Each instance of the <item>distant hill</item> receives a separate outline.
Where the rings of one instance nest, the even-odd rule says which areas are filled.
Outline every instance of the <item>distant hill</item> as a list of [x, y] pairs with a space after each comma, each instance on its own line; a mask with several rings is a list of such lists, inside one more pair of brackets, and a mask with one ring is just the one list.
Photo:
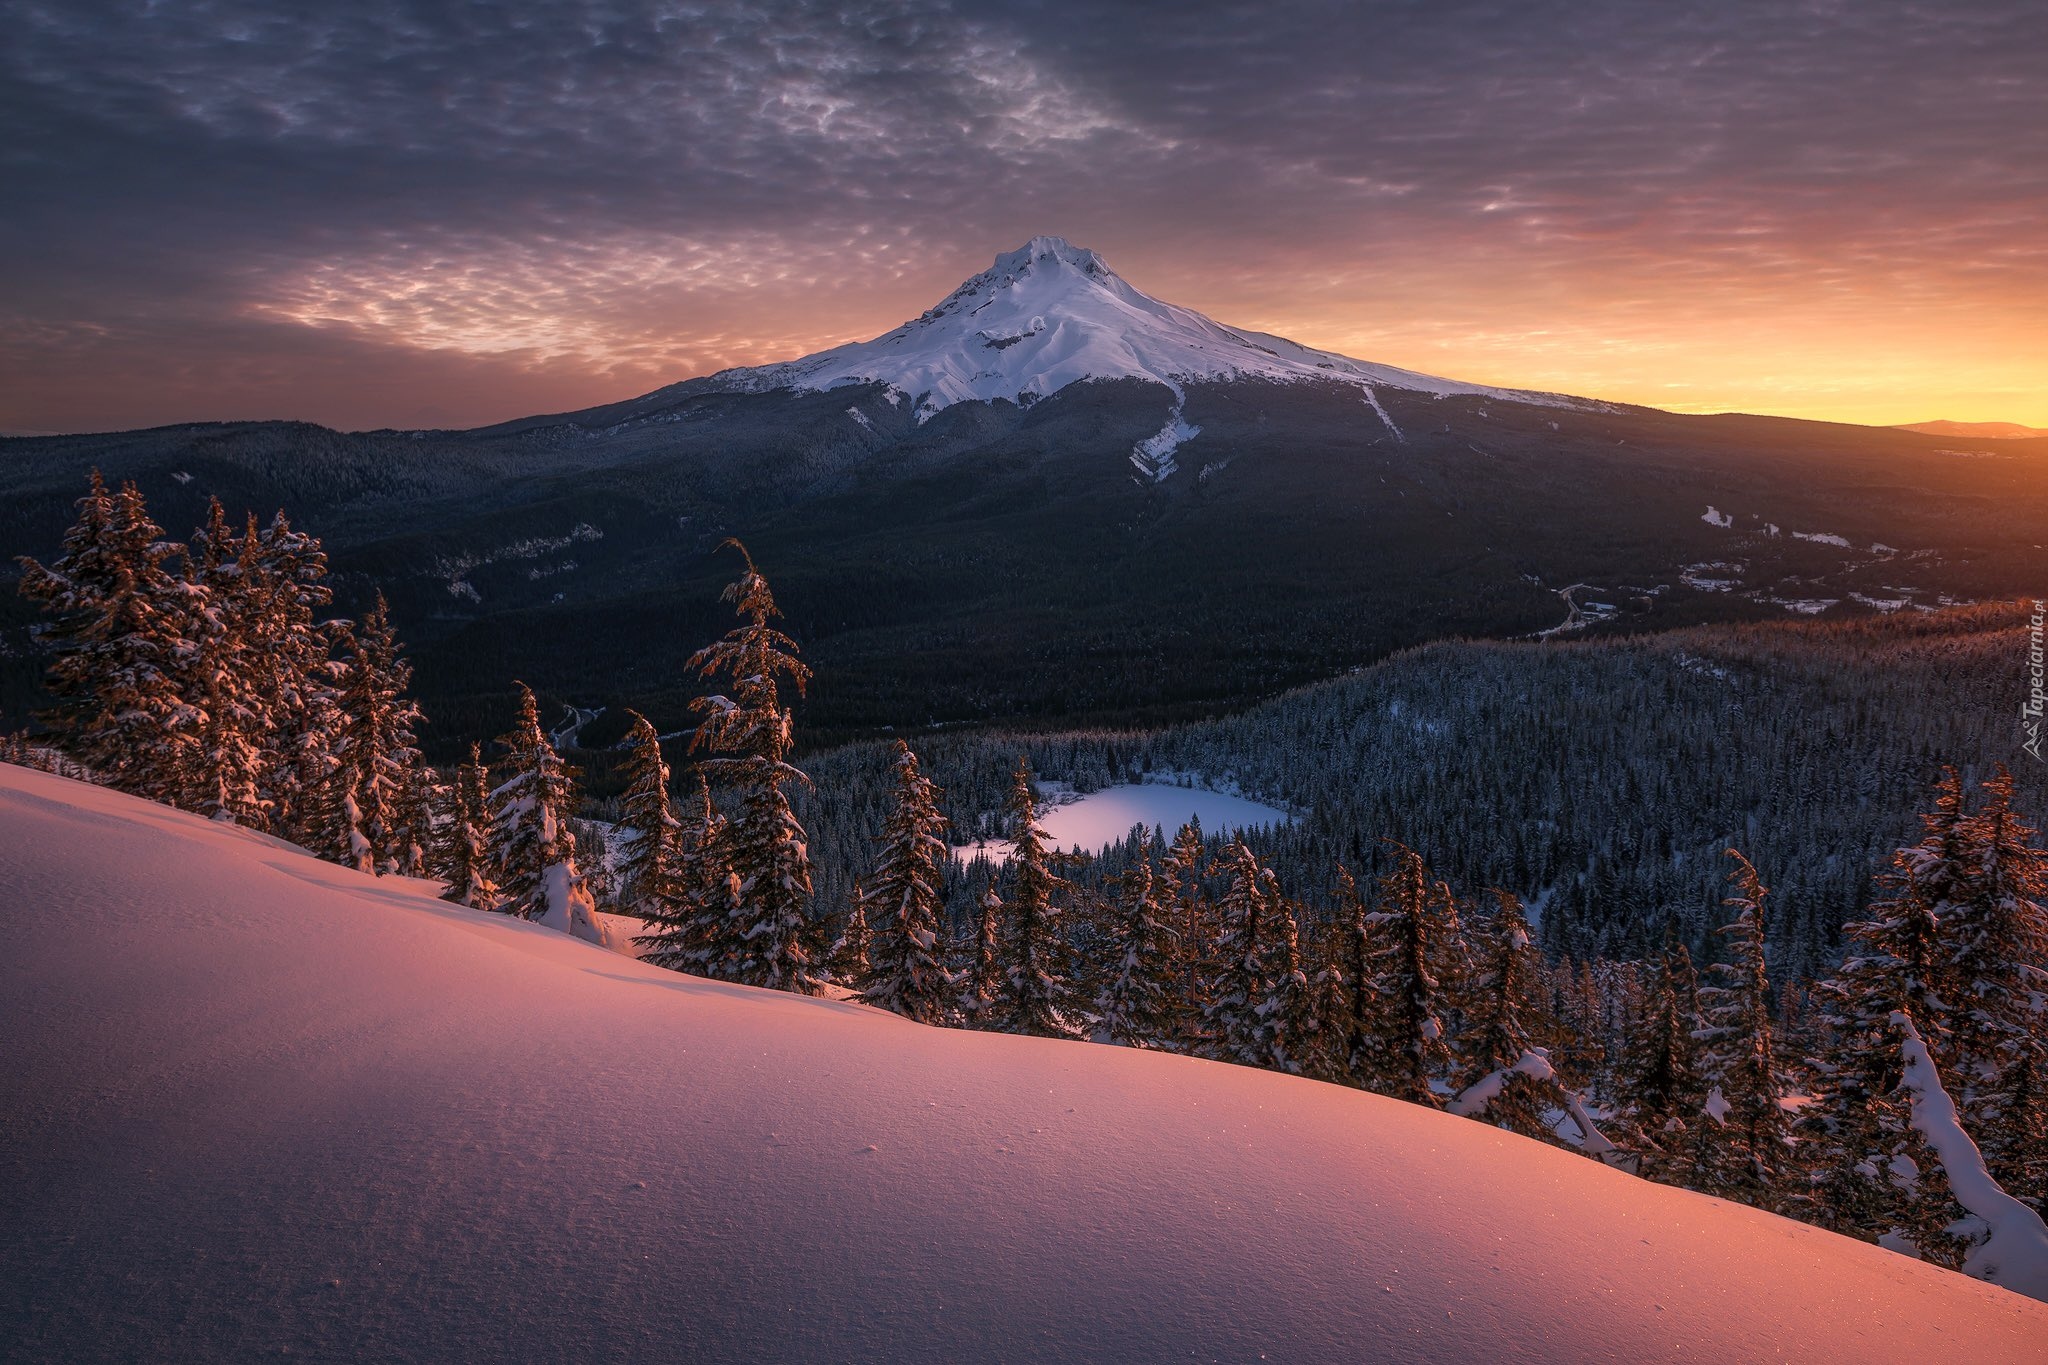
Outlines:
[[0, 1004], [0, 1359], [43, 1362], [184, 1361], [1178, 1360], [2014, 1362], [2048, 1360], [2048, 1305], [1852, 1239], [1628, 1175], [1494, 1127], [1356, 1090], [1163, 1053], [923, 1026], [858, 1005], [780, 994], [665, 972], [539, 926], [434, 900], [432, 885], [356, 874], [273, 841], [104, 790], [0, 765], [0, 871], [12, 908]]
[[1963, 422], [1938, 420], [1912, 424], [1900, 424], [1896, 429], [1934, 435], [1963, 437], [1979, 439], [2023, 439], [2048, 437], [2048, 429], [2030, 427], [2010, 422]]

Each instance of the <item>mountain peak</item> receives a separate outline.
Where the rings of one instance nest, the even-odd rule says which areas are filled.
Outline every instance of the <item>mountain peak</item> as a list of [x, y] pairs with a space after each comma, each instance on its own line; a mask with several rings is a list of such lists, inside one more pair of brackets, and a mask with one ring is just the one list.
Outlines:
[[1234, 328], [1142, 293], [1113, 271], [1098, 253], [1053, 235], [1042, 235], [996, 257], [991, 267], [967, 280], [933, 308], [871, 341], [852, 343], [789, 362], [724, 372], [711, 378], [715, 388], [761, 391], [783, 388], [817, 390], [876, 382], [913, 401], [920, 421], [956, 402], [1005, 400], [1027, 404], [1082, 380], [1138, 379], [1162, 385], [1174, 393], [1176, 421], [1187, 383], [1239, 381], [1336, 383], [1360, 388], [1362, 400], [1378, 408], [1371, 389], [1379, 385], [1440, 395], [1466, 394], [1553, 405], [1577, 400], [1460, 383], [1310, 348], [1280, 337]]

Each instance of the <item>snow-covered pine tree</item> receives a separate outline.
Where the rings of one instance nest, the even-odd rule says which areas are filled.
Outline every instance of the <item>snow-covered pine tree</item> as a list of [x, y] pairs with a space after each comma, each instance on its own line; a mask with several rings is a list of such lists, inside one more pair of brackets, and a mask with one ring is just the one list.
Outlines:
[[745, 623], [692, 657], [691, 666], [705, 679], [730, 678], [733, 695], [710, 695], [692, 704], [703, 717], [692, 743], [713, 756], [704, 765], [737, 793], [737, 808], [724, 837], [725, 860], [733, 879], [732, 915], [711, 956], [719, 969], [742, 983], [808, 994], [820, 993], [823, 983], [817, 964], [819, 930], [808, 913], [812, 887], [806, 835], [791, 809], [784, 788], [792, 782], [808, 786], [809, 778], [786, 761], [793, 739], [791, 716], [780, 700], [783, 678], [801, 694], [812, 673], [797, 657], [797, 643], [770, 623], [781, 615], [766, 581], [738, 540], [725, 541], [744, 558], [744, 571], [723, 593]]
[[1441, 885], [1433, 882], [1419, 853], [1395, 844], [1393, 866], [1381, 880], [1375, 917], [1378, 942], [1370, 990], [1377, 1006], [1365, 1071], [1369, 1088], [1411, 1102], [1439, 1108], [1443, 1102], [1435, 1084], [1450, 1074], [1454, 1066], [1444, 1022], [1448, 1003], [1441, 983], [1443, 904], [1448, 898]]
[[313, 836], [314, 809], [334, 767], [333, 749], [339, 740], [338, 673], [332, 658], [338, 628], [319, 624], [315, 618], [332, 600], [326, 581], [326, 557], [318, 539], [293, 528], [281, 510], [257, 535], [252, 549], [246, 532], [239, 558], [256, 566], [250, 581], [259, 586], [264, 599], [254, 618], [257, 628], [249, 651], [258, 693], [268, 698], [271, 724], [264, 743], [270, 757], [265, 796], [271, 803], [272, 827], [297, 842], [308, 842]]
[[1369, 1084], [1374, 1065], [1373, 1051], [1375, 1035], [1386, 1012], [1385, 1003], [1377, 996], [1377, 965], [1381, 942], [1381, 922], [1370, 910], [1349, 869], [1340, 865], [1337, 870], [1336, 915], [1331, 925], [1330, 970], [1336, 981], [1334, 1006], [1321, 1017], [1340, 1083], [1363, 1087]]
[[404, 694], [410, 680], [410, 665], [404, 661], [381, 593], [359, 623], [342, 633], [341, 689], [337, 698], [338, 730], [319, 811], [317, 851], [333, 860], [379, 876], [397, 871], [408, 846], [407, 805], [413, 770], [420, 760], [412, 732], [420, 711]]
[[1265, 990], [1254, 1011], [1268, 1050], [1267, 1068], [1292, 1074], [1303, 1074], [1305, 1060], [1315, 1045], [1312, 996], [1300, 946], [1298, 906], [1280, 894], [1273, 872], [1262, 868], [1266, 900], [1270, 913], [1270, 942]]
[[974, 938], [969, 948], [967, 966], [958, 974], [961, 985], [960, 1012], [970, 1026], [992, 1030], [998, 1027], [1004, 988], [1002, 945], [1006, 906], [992, 883], [978, 901]]
[[165, 567], [180, 548], [165, 541], [132, 482], [110, 495], [96, 470], [59, 556], [50, 567], [22, 557], [20, 591], [54, 618], [40, 638], [55, 650], [46, 685], [59, 704], [39, 717], [102, 782], [150, 799], [176, 804], [192, 767], [187, 750], [196, 742], [198, 711], [181, 695], [193, 646], [191, 632], [195, 590]]
[[446, 858], [444, 899], [478, 909], [489, 910], [499, 908], [490, 835], [490, 801], [487, 774], [479, 745], [472, 744], [468, 763], [459, 766], [451, 795], [451, 816], [445, 844]]
[[1057, 899], [1068, 883], [1054, 871], [1036, 816], [1036, 793], [1028, 758], [1020, 758], [1013, 774], [1007, 812], [1010, 821], [1012, 890], [1002, 944], [1002, 995], [995, 1012], [1002, 1031], [1045, 1037], [1074, 1037], [1066, 944], [1061, 931], [1061, 906]]
[[1488, 1102], [1483, 1114], [1486, 1122], [1541, 1140], [1556, 1142], [1556, 1134], [1544, 1120], [1545, 1109], [1562, 1106], [1555, 1084], [1512, 1069], [1534, 1048], [1549, 1048], [1556, 1026], [1547, 1016], [1548, 995], [1539, 952], [1534, 946], [1521, 899], [1496, 888], [1494, 914], [1484, 923], [1478, 966], [1465, 991], [1466, 1029], [1461, 1048], [1464, 1063], [1461, 1089], [1494, 1072], [1509, 1072], [1498, 1094]]
[[1176, 973], [1179, 979], [1173, 1049], [1193, 1055], [1205, 1051], [1209, 991], [1218, 934], [1215, 908], [1204, 885], [1203, 870], [1207, 860], [1204, 838], [1198, 818], [1192, 817], [1182, 825], [1162, 858], [1160, 904], [1175, 931], [1177, 942]]
[[1121, 881], [1116, 930], [1116, 967], [1097, 1001], [1101, 1034], [1112, 1042], [1140, 1048], [1169, 1049], [1177, 1043], [1178, 1006], [1177, 977], [1178, 937], [1160, 909], [1150, 857], [1142, 850], [1125, 871]]
[[450, 794], [432, 767], [415, 757], [403, 772], [394, 833], [393, 870], [399, 876], [428, 878], [445, 862], [443, 845], [450, 832], [443, 825], [443, 812]]
[[649, 719], [631, 710], [632, 724], [625, 741], [625, 757], [620, 770], [626, 788], [620, 800], [620, 823], [632, 836], [620, 874], [620, 912], [654, 924], [664, 922], [682, 899], [681, 875], [682, 825], [674, 811], [669, 792], [670, 771], [662, 753], [658, 733]]
[[266, 744], [272, 723], [254, 654], [264, 605], [259, 566], [246, 559], [218, 498], [212, 498], [205, 526], [196, 529], [186, 552], [184, 570], [192, 651], [181, 660], [180, 694], [192, 708], [193, 742], [182, 747], [179, 804], [208, 818], [266, 829], [271, 803], [266, 794], [269, 760]]
[[575, 800], [573, 773], [556, 753], [540, 723], [537, 701], [524, 682], [515, 684], [520, 690], [519, 714], [513, 728], [497, 742], [506, 752], [501, 762], [505, 777], [490, 795], [491, 841], [496, 860], [495, 877], [501, 898], [497, 909], [529, 919], [540, 918], [552, 908], [551, 885], [559, 883], [566, 896], [576, 879], [551, 870], [574, 865], [574, 841], [567, 822]]
[[1727, 850], [1736, 865], [1729, 875], [1733, 891], [1723, 902], [1736, 910], [1735, 918], [1718, 932], [1730, 941], [1731, 961], [1713, 965], [1719, 983], [1700, 988], [1703, 1079], [1711, 1087], [1697, 1129], [1694, 1188], [1775, 1211], [1788, 1194], [1791, 1157], [1787, 1120], [1781, 1102], [1787, 1089], [1776, 1055], [1766, 951], [1765, 888], [1753, 866], [1738, 850]]
[[866, 979], [870, 970], [870, 953], [872, 937], [863, 903], [862, 889], [857, 879], [850, 902], [842, 918], [840, 929], [823, 958], [833, 981], [848, 989], [857, 989], [858, 983]]
[[[1228, 886], [1216, 907], [1221, 923], [1206, 1022], [1213, 1057], [1244, 1065], [1286, 1068], [1287, 1012], [1279, 1008], [1293, 990], [1293, 983], [1282, 983], [1283, 975], [1299, 975], [1298, 948], [1289, 932], [1293, 918], [1281, 902], [1274, 878], [1242, 840], [1234, 840], [1218, 856]], [[1296, 996], [1294, 1014], [1298, 1021], [1301, 1001]]]
[[1967, 1127], [1975, 1134], [1993, 1176], [2021, 1187], [2041, 1152], [2027, 1137], [2032, 1122], [2025, 1110], [2038, 1099], [2018, 1092], [2022, 1080], [2031, 1089], [2048, 1059], [2048, 884], [2048, 859], [2034, 843], [2035, 832], [2013, 808], [2014, 780], [2002, 765], [1982, 785], [1987, 797], [1983, 809], [1966, 820], [1971, 857], [1966, 876], [1940, 926], [1949, 985], [1956, 1064], [1950, 1068]]
[[908, 743], [898, 740], [895, 759], [896, 799], [883, 831], [878, 861], [862, 886], [860, 905], [865, 909], [870, 938], [867, 974], [857, 983], [861, 1001], [927, 1024], [942, 1024], [956, 985], [945, 967], [941, 937], [945, 873], [951, 855], [943, 836], [948, 823], [937, 807], [941, 791], [926, 777]]
[[1309, 983], [1302, 1030], [1292, 1053], [1302, 1075], [1328, 1083], [1348, 1084], [1349, 1021], [1351, 994], [1341, 954], [1342, 920], [1333, 920], [1311, 929], [1304, 953], [1304, 969]]
[[737, 964], [720, 956], [732, 949], [727, 928], [731, 922], [732, 878], [723, 854], [727, 823], [714, 804], [707, 779], [700, 771], [697, 794], [681, 816], [676, 853], [675, 901], [659, 914], [650, 914], [654, 904], [644, 903], [641, 911], [649, 929], [635, 940], [643, 949], [642, 960], [672, 970], [729, 980]]

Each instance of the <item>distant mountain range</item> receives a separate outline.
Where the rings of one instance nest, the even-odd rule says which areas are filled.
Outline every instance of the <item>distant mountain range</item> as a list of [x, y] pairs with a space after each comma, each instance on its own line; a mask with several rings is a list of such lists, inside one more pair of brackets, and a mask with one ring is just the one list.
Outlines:
[[[820, 678], [799, 719], [812, 739], [989, 720], [1129, 723], [1205, 714], [1438, 637], [1656, 628], [1711, 620], [1878, 613], [2039, 591], [2048, 582], [2046, 444], [1746, 416], [1701, 416], [1439, 379], [1228, 326], [1138, 292], [1093, 252], [1044, 236], [1004, 255], [929, 311], [882, 336], [794, 361], [695, 378], [619, 404], [468, 430], [341, 433], [303, 423], [208, 423], [124, 433], [0, 440], [0, 552], [51, 554], [89, 467], [140, 482], [163, 523], [180, 535], [216, 493], [233, 509], [285, 507], [329, 542], [345, 602], [385, 590], [412, 650], [439, 745], [500, 730], [509, 680], [521, 677], [555, 699], [612, 708], [585, 736], [597, 743], [624, 702], [676, 729], [693, 688], [682, 661], [725, 622], [715, 591], [732, 566], [712, 553], [725, 535], [740, 535], [769, 573]], [[17, 718], [33, 699], [27, 608], [8, 595], [0, 614], [0, 721]]]
[[2048, 429], [2030, 427], [2010, 422], [1960, 422], [1944, 420], [1901, 425], [1897, 429], [1935, 435], [1980, 439], [2025, 439], [2048, 438]]

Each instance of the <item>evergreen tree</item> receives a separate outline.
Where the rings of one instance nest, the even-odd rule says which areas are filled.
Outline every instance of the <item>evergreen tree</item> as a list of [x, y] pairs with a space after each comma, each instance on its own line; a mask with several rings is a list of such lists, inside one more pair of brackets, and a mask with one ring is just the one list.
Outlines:
[[852, 903], [845, 914], [841, 930], [825, 956], [832, 978], [841, 984], [857, 989], [859, 983], [867, 979], [871, 968], [870, 955], [872, 937], [863, 905], [861, 889], [856, 882]]
[[[506, 752], [502, 762], [506, 777], [490, 795], [491, 842], [496, 858], [495, 880], [500, 891], [500, 910], [529, 919], [541, 918], [551, 907], [551, 870], [574, 865], [574, 839], [567, 822], [575, 797], [572, 773], [553, 748], [541, 726], [536, 699], [524, 683], [518, 683], [520, 702], [516, 725], [497, 742]], [[572, 879], [555, 874], [565, 896]]]
[[1699, 1030], [1698, 977], [1684, 944], [1671, 942], [1660, 956], [1652, 981], [1647, 1015], [1624, 1060], [1624, 1104], [1637, 1149], [1644, 1154], [1646, 1175], [1658, 1174], [1684, 1145], [1691, 1121], [1699, 1114], [1705, 1098], [1699, 1075], [1699, 1047], [1694, 1035]]
[[1790, 1161], [1787, 1126], [1781, 1102], [1786, 1089], [1776, 1056], [1766, 955], [1765, 888], [1752, 865], [1739, 851], [1727, 850], [1736, 865], [1729, 877], [1734, 892], [1723, 902], [1736, 910], [1735, 919], [1718, 931], [1730, 941], [1731, 961], [1714, 965], [1719, 984], [1701, 987], [1703, 1074], [1711, 1087], [1700, 1132], [1695, 1187], [1767, 1209], [1777, 1209], [1785, 1190]]
[[732, 878], [723, 854], [727, 824], [713, 802], [707, 779], [700, 772], [698, 793], [687, 815], [680, 818], [672, 902], [666, 905], [650, 898], [640, 903], [640, 913], [650, 927], [635, 940], [643, 949], [642, 960], [672, 970], [728, 979], [737, 971], [737, 963], [722, 956], [733, 946], [727, 929], [732, 920]]
[[2029, 1140], [2031, 1092], [2048, 1055], [2048, 908], [2048, 861], [2033, 843], [2035, 832], [2013, 809], [2013, 779], [2002, 766], [1981, 785], [1988, 796], [1983, 810], [1967, 821], [1971, 857], [1966, 879], [1940, 925], [1950, 989], [1957, 1065], [1952, 1068], [1966, 1122], [1978, 1136], [1987, 1163], [1996, 1178], [2024, 1186], [2027, 1167], [2039, 1157]]
[[326, 581], [326, 558], [318, 539], [294, 529], [281, 510], [250, 544], [247, 531], [239, 558], [255, 567], [248, 580], [261, 595], [248, 655], [256, 694], [269, 699], [269, 726], [263, 743], [268, 755], [266, 791], [273, 828], [300, 843], [316, 842], [313, 826], [319, 801], [335, 765], [333, 752], [341, 734], [337, 669], [331, 658], [338, 627], [318, 624], [316, 615], [332, 601]]
[[446, 887], [442, 898], [475, 909], [490, 910], [498, 908], [498, 893], [493, 872], [494, 863], [490, 837], [490, 801], [486, 769], [478, 745], [472, 743], [469, 762], [459, 767], [452, 794], [452, 812], [447, 841]]
[[621, 874], [620, 912], [657, 924], [671, 914], [682, 896], [681, 877], [682, 824], [673, 811], [669, 793], [669, 769], [661, 751], [659, 737], [652, 723], [637, 712], [628, 712], [632, 717], [621, 774], [627, 786], [621, 800], [620, 823], [633, 833]]
[[923, 773], [909, 744], [899, 740], [895, 749], [896, 799], [883, 831], [881, 851], [860, 900], [871, 930], [869, 970], [859, 982], [860, 1000], [927, 1024], [942, 1024], [956, 984], [944, 966], [941, 936], [944, 878], [950, 854], [943, 835], [948, 823], [937, 807], [941, 792]]
[[692, 705], [704, 717], [692, 742], [714, 756], [705, 766], [735, 790], [738, 809], [723, 837], [725, 860], [734, 882], [730, 917], [711, 956], [721, 971], [746, 984], [810, 994], [821, 992], [822, 980], [816, 965], [818, 931], [807, 914], [812, 885], [806, 835], [791, 809], [784, 788], [792, 782], [808, 786], [808, 777], [786, 761], [793, 741], [792, 720], [779, 695], [783, 678], [801, 695], [811, 672], [796, 656], [796, 643], [770, 623], [781, 615], [767, 584], [738, 540], [726, 541], [742, 555], [745, 570], [723, 593], [746, 623], [692, 657], [691, 666], [705, 679], [729, 677], [733, 694], [702, 697]]
[[192, 650], [184, 661], [179, 692], [193, 711], [193, 742], [183, 746], [179, 804], [210, 818], [260, 829], [267, 828], [271, 802], [265, 793], [269, 755], [266, 746], [272, 723], [255, 653], [266, 603], [258, 564], [248, 557], [229, 526], [221, 502], [210, 499], [207, 524], [195, 531], [186, 558], [185, 579]]
[[1444, 1023], [1447, 1003], [1439, 971], [1444, 954], [1443, 909], [1448, 897], [1439, 884], [1433, 884], [1421, 857], [1413, 850], [1396, 844], [1394, 865], [1381, 880], [1377, 917], [1377, 946], [1370, 989], [1377, 1008], [1364, 1070], [1370, 1089], [1416, 1103], [1438, 1108], [1443, 1103], [1434, 1083], [1449, 1073], [1453, 1065]]
[[96, 470], [60, 556], [49, 568], [23, 557], [20, 591], [55, 618], [41, 638], [56, 651], [46, 682], [59, 704], [39, 718], [63, 738], [72, 756], [92, 770], [100, 781], [149, 799], [176, 803], [192, 766], [187, 750], [196, 743], [197, 710], [181, 695], [186, 661], [195, 649], [190, 637], [194, 589], [165, 568], [179, 548], [166, 542], [132, 482], [109, 496]]
[[967, 968], [960, 974], [963, 990], [960, 1009], [965, 1019], [975, 1027], [988, 1029], [997, 1027], [1005, 982], [1002, 952], [1003, 929], [1006, 908], [995, 886], [991, 883], [979, 901], [975, 935]]
[[1098, 1002], [1102, 1034], [1111, 1041], [1133, 1047], [1163, 1049], [1175, 1046], [1179, 1011], [1175, 981], [1178, 952], [1177, 934], [1167, 923], [1157, 899], [1151, 861], [1141, 853], [1123, 873], [1115, 947], [1117, 965]]
[[1177, 947], [1175, 969], [1179, 982], [1175, 1010], [1174, 1049], [1195, 1055], [1205, 1050], [1209, 993], [1217, 935], [1215, 909], [1204, 887], [1205, 843], [1198, 818], [1191, 818], [1182, 825], [1162, 859], [1160, 904], [1175, 931]]
[[[1555, 1025], [1545, 1018], [1547, 998], [1540, 955], [1534, 947], [1522, 901], [1505, 891], [1494, 890], [1496, 909], [1487, 926], [1481, 966], [1469, 985], [1463, 1088], [1496, 1071], [1511, 1071], [1532, 1049], [1548, 1045]], [[1552, 1085], [1515, 1070], [1484, 1110], [1487, 1121], [1527, 1136], [1555, 1142], [1555, 1134], [1543, 1117], [1546, 1107], [1562, 1107]]]
[[420, 712], [405, 696], [411, 668], [401, 657], [382, 594], [360, 623], [343, 634], [342, 685], [337, 699], [338, 731], [318, 815], [319, 852], [333, 860], [379, 876], [396, 871], [408, 854], [407, 805], [412, 772], [419, 759], [412, 732]]
[[1008, 810], [1011, 829], [1010, 873], [1013, 887], [1002, 946], [1002, 996], [997, 1010], [1003, 1031], [1046, 1037], [1073, 1037], [1066, 945], [1061, 935], [1059, 896], [1067, 882], [1054, 871], [1035, 815], [1036, 795], [1028, 759], [1020, 758], [1013, 774]]

